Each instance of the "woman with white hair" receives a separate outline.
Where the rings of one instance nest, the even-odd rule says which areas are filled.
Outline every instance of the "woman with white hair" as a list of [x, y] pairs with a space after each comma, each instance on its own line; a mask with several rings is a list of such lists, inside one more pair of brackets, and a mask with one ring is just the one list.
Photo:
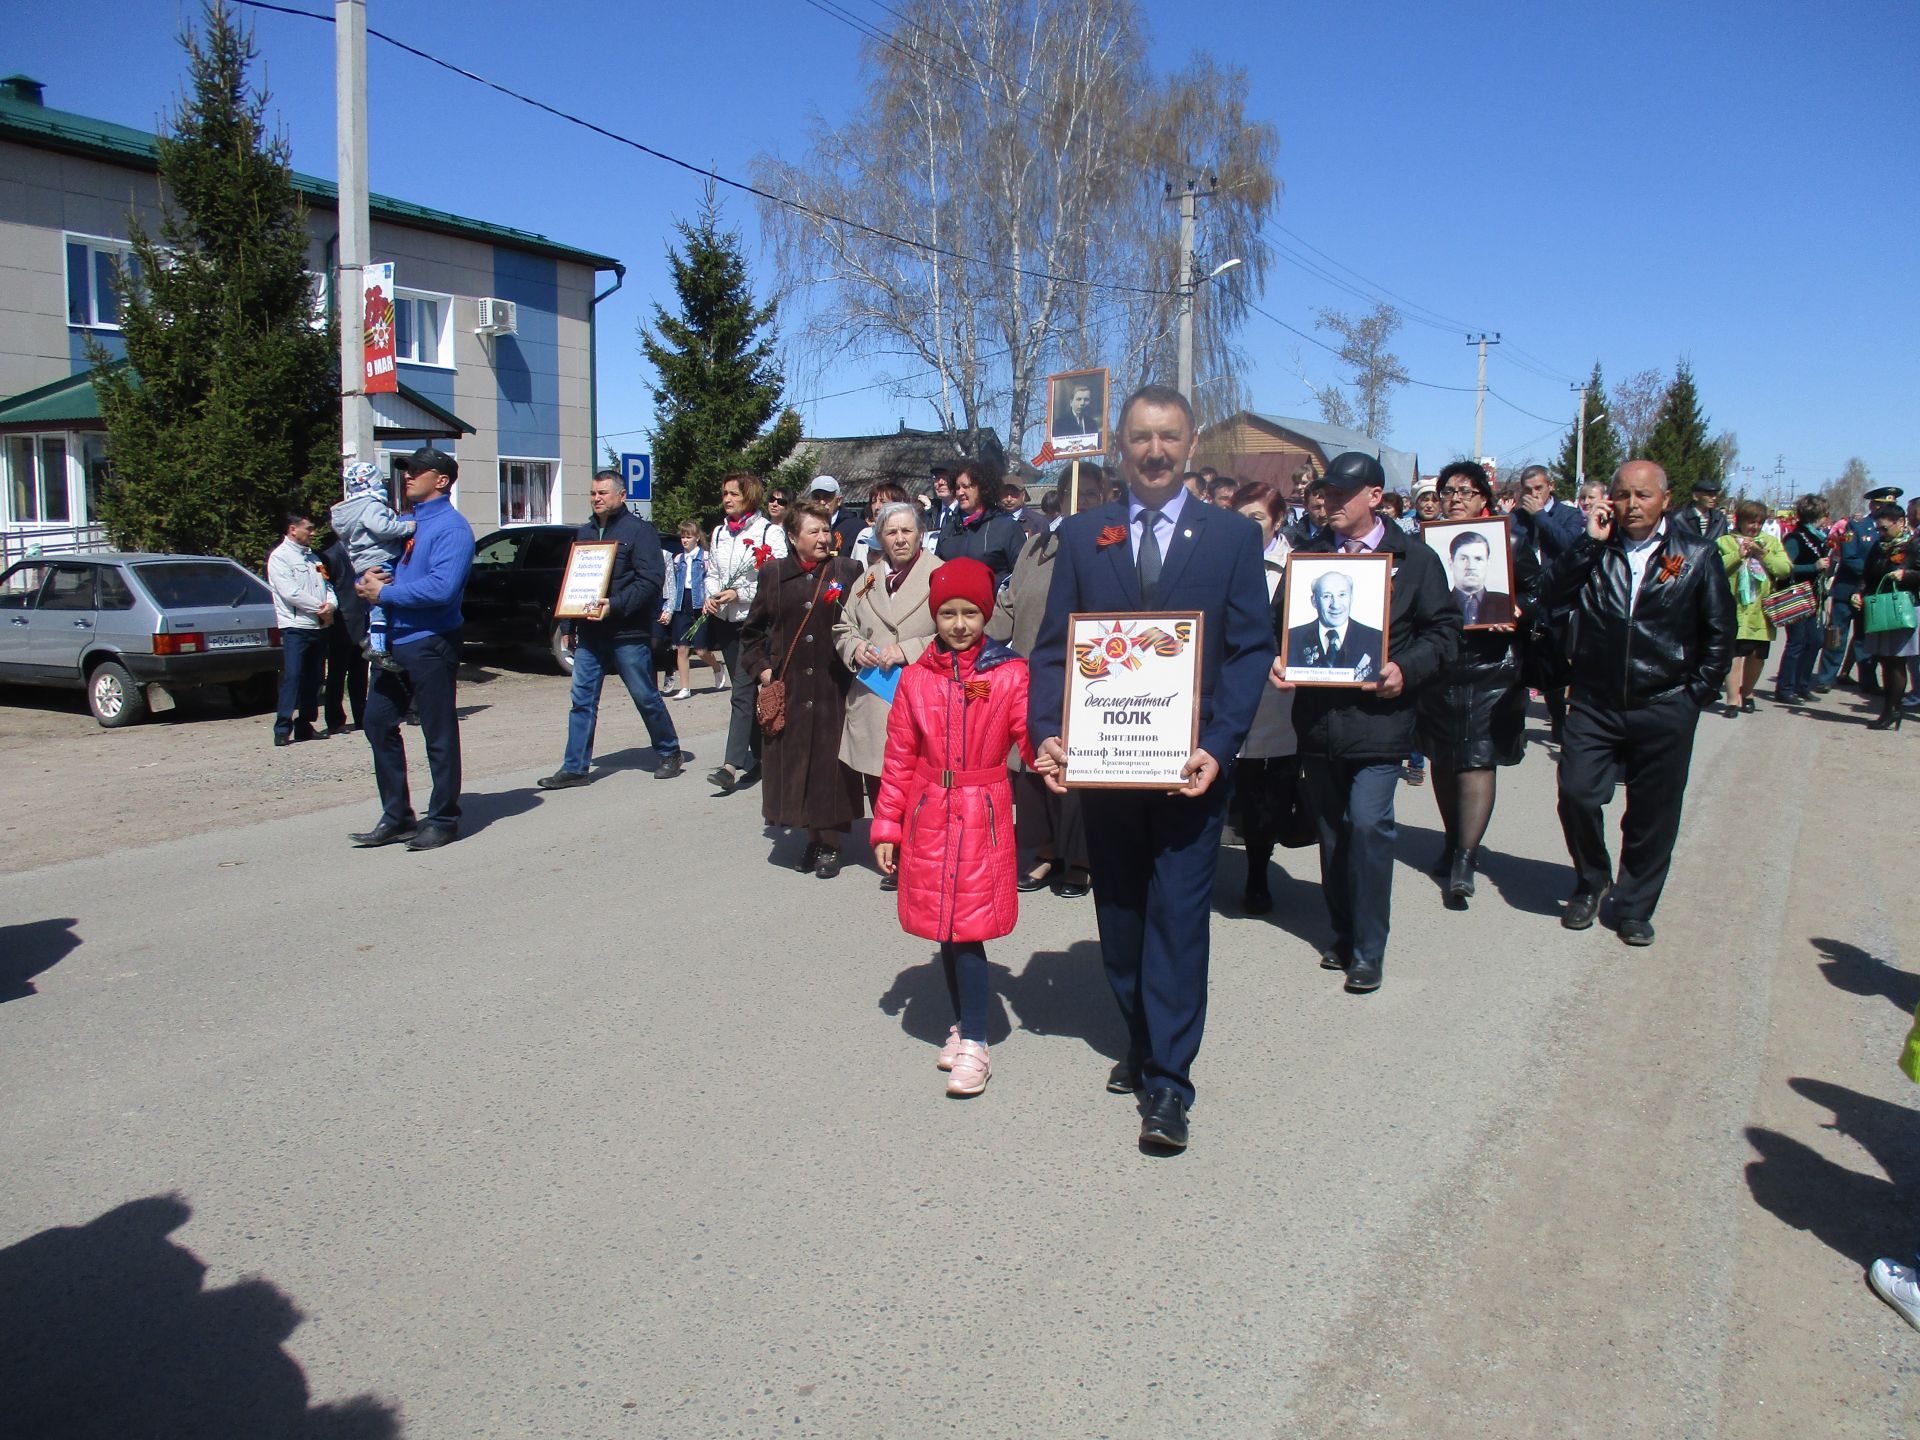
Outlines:
[[[922, 518], [917, 506], [903, 499], [882, 503], [874, 513], [872, 527], [877, 544], [877, 558], [855, 585], [835, 629], [835, 643], [844, 664], [854, 673], [839, 752], [842, 763], [862, 777], [869, 805], [878, 797], [892, 693], [904, 667], [918, 660], [935, 637], [934, 620], [927, 604], [931, 574], [944, 562], [922, 547]], [[896, 889], [896, 876], [885, 876], [881, 883], [883, 891]]]

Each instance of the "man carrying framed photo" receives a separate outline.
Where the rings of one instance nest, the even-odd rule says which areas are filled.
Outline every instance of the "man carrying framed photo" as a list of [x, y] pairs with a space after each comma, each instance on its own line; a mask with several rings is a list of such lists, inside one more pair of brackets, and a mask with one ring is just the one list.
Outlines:
[[[1322, 967], [1345, 970], [1347, 991], [1364, 994], [1380, 988], [1388, 933], [1396, 831], [1394, 803], [1403, 764], [1416, 747], [1414, 694], [1452, 659], [1459, 644], [1462, 623], [1445, 568], [1427, 545], [1376, 513], [1384, 495], [1385, 475], [1379, 460], [1359, 451], [1335, 456], [1322, 480], [1328, 527], [1299, 551], [1390, 556], [1385, 658], [1376, 678], [1359, 685], [1298, 685], [1293, 712], [1304, 775], [1319, 832], [1322, 884], [1334, 941], [1322, 955]], [[1281, 662], [1276, 662], [1271, 683], [1287, 688]], [[1341, 599], [1322, 588], [1317, 604]]]

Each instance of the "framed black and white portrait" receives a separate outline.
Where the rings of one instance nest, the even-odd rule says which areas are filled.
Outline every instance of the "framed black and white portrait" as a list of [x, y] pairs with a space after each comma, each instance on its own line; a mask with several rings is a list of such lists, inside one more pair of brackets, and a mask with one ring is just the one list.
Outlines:
[[1516, 622], [1510, 520], [1499, 515], [1466, 520], [1426, 522], [1420, 537], [1437, 554], [1449, 578], [1450, 589], [1468, 629], [1510, 625]]
[[1103, 368], [1051, 375], [1048, 381], [1048, 440], [1056, 459], [1101, 457], [1106, 451], [1108, 402], [1108, 371]]
[[1392, 557], [1388, 553], [1332, 554], [1294, 552], [1288, 563], [1285, 579], [1281, 661], [1286, 682], [1303, 685], [1354, 686], [1377, 683], [1389, 658], [1389, 625]]

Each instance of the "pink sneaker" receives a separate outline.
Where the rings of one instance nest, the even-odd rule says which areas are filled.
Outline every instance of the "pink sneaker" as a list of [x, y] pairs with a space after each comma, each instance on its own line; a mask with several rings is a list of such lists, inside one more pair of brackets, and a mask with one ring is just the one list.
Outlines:
[[946, 1092], [949, 1097], [969, 1097], [977, 1095], [985, 1089], [990, 1075], [988, 1047], [982, 1043], [962, 1040], [949, 1076]]
[[955, 1024], [950, 1029], [949, 1034], [938, 1055], [937, 1068], [942, 1071], [951, 1071], [960, 1052], [962, 1041], [959, 1025]]

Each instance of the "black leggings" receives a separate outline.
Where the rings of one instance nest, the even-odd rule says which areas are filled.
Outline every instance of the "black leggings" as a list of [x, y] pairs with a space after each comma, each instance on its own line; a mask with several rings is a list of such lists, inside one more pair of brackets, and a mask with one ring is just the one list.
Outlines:
[[990, 1001], [990, 976], [983, 943], [950, 941], [941, 943], [941, 956], [948, 990], [963, 1039], [983, 1044], [987, 1042], [988, 1013]]

